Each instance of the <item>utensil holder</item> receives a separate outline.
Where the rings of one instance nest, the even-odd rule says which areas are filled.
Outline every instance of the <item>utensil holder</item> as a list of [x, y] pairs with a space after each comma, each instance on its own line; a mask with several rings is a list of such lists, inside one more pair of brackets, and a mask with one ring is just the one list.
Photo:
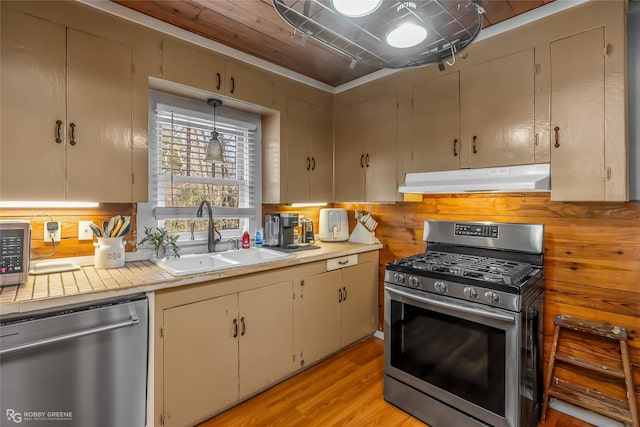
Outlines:
[[95, 268], [102, 268], [106, 269], [123, 267], [125, 263], [125, 244], [123, 240], [123, 236], [110, 238], [102, 237], [97, 238], [98, 242], [94, 243], [95, 251], [95, 255], [94, 264]]

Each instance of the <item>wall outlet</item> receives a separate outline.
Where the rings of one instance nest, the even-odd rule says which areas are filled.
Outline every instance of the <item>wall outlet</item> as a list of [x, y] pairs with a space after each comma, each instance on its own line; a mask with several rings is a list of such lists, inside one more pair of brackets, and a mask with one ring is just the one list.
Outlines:
[[92, 224], [92, 221], [79, 221], [78, 224], [78, 240], [93, 240], [94, 235], [89, 225], [90, 224]]
[[51, 233], [54, 233], [54, 242], [60, 242], [61, 238], [61, 222], [57, 221], [49, 221], [44, 223], [44, 243], [52, 242]]

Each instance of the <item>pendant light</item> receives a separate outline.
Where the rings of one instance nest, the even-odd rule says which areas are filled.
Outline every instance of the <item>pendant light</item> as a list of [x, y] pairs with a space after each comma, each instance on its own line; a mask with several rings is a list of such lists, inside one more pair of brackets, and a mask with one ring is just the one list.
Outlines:
[[211, 134], [211, 137], [208, 144], [206, 153], [205, 157], [205, 161], [210, 162], [215, 164], [219, 164], [224, 163], [223, 153], [223, 149], [222, 144], [219, 138], [219, 134], [216, 129], [216, 107], [222, 105], [222, 101], [218, 99], [210, 98], [206, 100], [209, 105], [213, 106], [214, 112], [214, 128]]

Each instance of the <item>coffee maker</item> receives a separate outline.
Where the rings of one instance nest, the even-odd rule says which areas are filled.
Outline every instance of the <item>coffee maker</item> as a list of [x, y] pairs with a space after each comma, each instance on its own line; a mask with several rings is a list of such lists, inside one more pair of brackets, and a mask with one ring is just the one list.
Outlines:
[[299, 215], [296, 213], [281, 213], [279, 216], [279, 230], [278, 245], [282, 248], [293, 248], [297, 247], [297, 245], [294, 238], [295, 234], [294, 230], [299, 224]]

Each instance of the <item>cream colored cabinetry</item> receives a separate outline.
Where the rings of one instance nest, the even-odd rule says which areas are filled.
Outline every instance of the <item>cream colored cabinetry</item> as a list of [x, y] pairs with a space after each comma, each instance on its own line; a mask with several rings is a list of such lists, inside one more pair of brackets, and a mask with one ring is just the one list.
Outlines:
[[413, 127], [413, 155], [412, 170], [418, 172], [440, 171], [458, 169], [460, 165], [460, 96], [459, 92], [460, 78], [459, 72], [455, 72], [419, 83], [413, 87], [413, 113], [412, 117]]
[[164, 377], [164, 425], [168, 427], [190, 425], [197, 423], [219, 410], [236, 402], [238, 398], [238, 340], [233, 321], [237, 322], [238, 295], [234, 294], [223, 297], [193, 303], [165, 310], [163, 315]]
[[[608, 55], [604, 27], [599, 27], [551, 42], [551, 163], [552, 199], [559, 201], [622, 201], [626, 199], [626, 167], [611, 167], [624, 157], [625, 145], [624, 137], [614, 140], [606, 133], [615, 133], [614, 126], [607, 130], [610, 111], [606, 111], [606, 97], [611, 96], [607, 82], [607, 74], [615, 64], [607, 64], [614, 59]], [[621, 48], [617, 46], [611, 50]]]
[[102, 202], [131, 202], [132, 196], [132, 51], [130, 47], [28, 15], [3, 6], [2, 13], [2, 132], [2, 149], [0, 163], [0, 194], [3, 200], [98, 200]]
[[461, 71], [460, 82], [460, 92], [461, 166], [474, 168], [526, 164], [534, 163], [535, 138], [534, 133], [535, 102], [534, 84], [535, 70], [533, 49], [527, 49], [509, 55], [488, 61]]
[[395, 201], [397, 193], [396, 166], [397, 96], [396, 92], [389, 92], [371, 98], [361, 102], [336, 108], [335, 115], [335, 200], [342, 202], [356, 202], [360, 201], [373, 202]]
[[225, 90], [224, 86], [226, 82], [225, 67], [225, 62], [223, 58], [205, 49], [186, 43], [170, 39], [164, 39], [162, 46], [163, 51], [162, 70], [162, 75], [163, 79], [178, 83], [187, 86], [200, 89], [212, 93], [223, 94]]
[[326, 108], [301, 100], [293, 98], [287, 98], [286, 125], [288, 153], [287, 159], [288, 169], [288, 202], [328, 202], [332, 200], [333, 145], [331, 112]]
[[291, 359], [293, 352], [292, 335], [292, 282], [288, 281], [255, 289], [169, 308], [163, 310], [161, 335], [163, 356], [163, 413], [166, 426], [178, 426], [195, 424], [238, 401], [272, 384], [289, 374], [293, 370]]
[[270, 73], [258, 69], [224, 57], [206, 49], [172, 39], [163, 39], [163, 79], [190, 87], [267, 107], [273, 107], [274, 101], [275, 84]]
[[300, 343], [300, 366], [307, 366], [364, 337], [373, 333], [377, 328], [378, 256], [377, 251], [358, 255], [357, 264], [336, 270], [302, 278], [296, 281], [295, 289], [301, 309], [301, 321], [297, 321], [294, 328], [302, 329]]

